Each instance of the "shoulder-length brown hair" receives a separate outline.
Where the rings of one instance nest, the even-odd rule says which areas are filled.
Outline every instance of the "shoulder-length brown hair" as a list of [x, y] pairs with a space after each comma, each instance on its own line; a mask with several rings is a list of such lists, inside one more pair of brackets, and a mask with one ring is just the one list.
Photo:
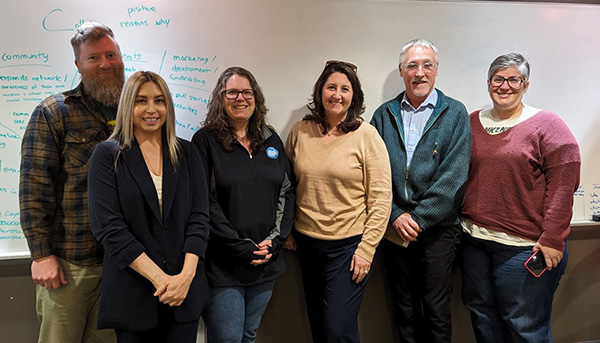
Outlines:
[[223, 92], [230, 77], [237, 75], [246, 78], [249, 82], [254, 92], [255, 110], [249, 120], [246, 136], [250, 141], [250, 146], [251, 150], [255, 150], [264, 142], [265, 138], [261, 129], [262, 125], [265, 124], [266, 116], [268, 110], [265, 104], [265, 99], [261, 89], [252, 73], [244, 68], [235, 66], [227, 69], [221, 74], [213, 91], [211, 94], [205, 121], [202, 126], [215, 134], [218, 142], [228, 151], [233, 151], [233, 145], [236, 141], [236, 136], [234, 128], [230, 123], [225, 109], [224, 96]]
[[304, 116], [303, 120], [312, 121], [322, 125], [324, 135], [330, 128], [326, 120], [322, 97], [322, 90], [326, 82], [330, 75], [336, 72], [342, 73], [347, 77], [351, 84], [353, 93], [352, 101], [347, 115], [344, 120], [337, 125], [337, 129], [341, 132], [346, 133], [353, 131], [359, 128], [363, 120], [361, 116], [365, 112], [364, 95], [359, 78], [356, 72], [356, 69], [351, 67], [348, 63], [335, 61], [327, 64], [313, 87], [312, 99], [307, 106], [311, 113]]

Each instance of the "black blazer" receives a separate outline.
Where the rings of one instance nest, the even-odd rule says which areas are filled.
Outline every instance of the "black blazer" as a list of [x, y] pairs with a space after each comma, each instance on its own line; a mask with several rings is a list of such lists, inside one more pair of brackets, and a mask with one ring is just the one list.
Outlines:
[[[199, 153], [188, 141], [180, 140], [182, 155], [180, 165], [174, 172], [167, 148], [163, 140], [163, 212], [162, 217], [155, 187], [137, 142], [131, 149], [121, 151], [115, 141], [102, 142], [96, 146], [90, 159], [88, 176], [89, 208], [92, 232], [105, 248], [101, 299], [98, 323], [98, 328], [112, 328], [130, 331], [150, 330], [157, 325], [159, 302], [153, 295], [155, 289], [150, 281], [127, 266], [143, 252], [169, 275], [178, 274], [182, 269], [186, 251], [200, 256], [197, 271], [186, 298], [180, 306], [173, 308], [176, 321], [187, 322], [198, 319], [210, 300], [210, 294], [204, 270], [204, 259], [209, 230], [208, 197], [207, 187]], [[116, 166], [114, 162], [118, 154]]]

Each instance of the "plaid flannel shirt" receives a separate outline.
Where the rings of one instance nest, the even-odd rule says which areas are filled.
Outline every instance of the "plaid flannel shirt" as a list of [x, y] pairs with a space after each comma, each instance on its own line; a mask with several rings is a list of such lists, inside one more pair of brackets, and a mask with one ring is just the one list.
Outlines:
[[84, 266], [101, 265], [103, 256], [103, 249], [91, 233], [88, 210], [87, 187], [88, 160], [95, 145], [107, 139], [110, 134], [110, 129], [106, 120], [98, 108], [82, 91], [81, 83], [75, 89], [48, 97], [37, 106], [32, 114], [22, 141], [19, 196], [21, 223], [33, 259], [55, 255], [75, 264]]

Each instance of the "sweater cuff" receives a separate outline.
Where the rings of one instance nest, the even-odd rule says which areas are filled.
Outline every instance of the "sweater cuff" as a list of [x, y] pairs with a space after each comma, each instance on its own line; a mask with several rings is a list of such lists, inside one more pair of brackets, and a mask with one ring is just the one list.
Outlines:
[[355, 254], [363, 258], [369, 262], [372, 263], [375, 252], [375, 248], [372, 247], [362, 240], [358, 245], [356, 251], [355, 249]]
[[561, 238], [544, 232], [538, 239], [537, 242], [544, 246], [550, 247], [557, 250], [562, 251], [564, 250], [565, 244], [565, 240], [559, 239]]
[[392, 211], [391, 211], [389, 223], [391, 224], [393, 222], [400, 216], [407, 211], [404, 211], [398, 207], [394, 206], [392, 206]]

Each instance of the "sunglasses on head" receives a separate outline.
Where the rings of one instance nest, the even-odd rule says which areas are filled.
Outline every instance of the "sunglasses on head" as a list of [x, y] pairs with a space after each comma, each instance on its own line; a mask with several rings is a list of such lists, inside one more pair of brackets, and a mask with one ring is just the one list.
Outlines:
[[326, 66], [337, 64], [341, 64], [344, 65], [349, 68], [354, 72], [356, 73], [357, 71], [357, 67], [355, 64], [348, 62], [337, 60], [330, 60], [326, 62]]

